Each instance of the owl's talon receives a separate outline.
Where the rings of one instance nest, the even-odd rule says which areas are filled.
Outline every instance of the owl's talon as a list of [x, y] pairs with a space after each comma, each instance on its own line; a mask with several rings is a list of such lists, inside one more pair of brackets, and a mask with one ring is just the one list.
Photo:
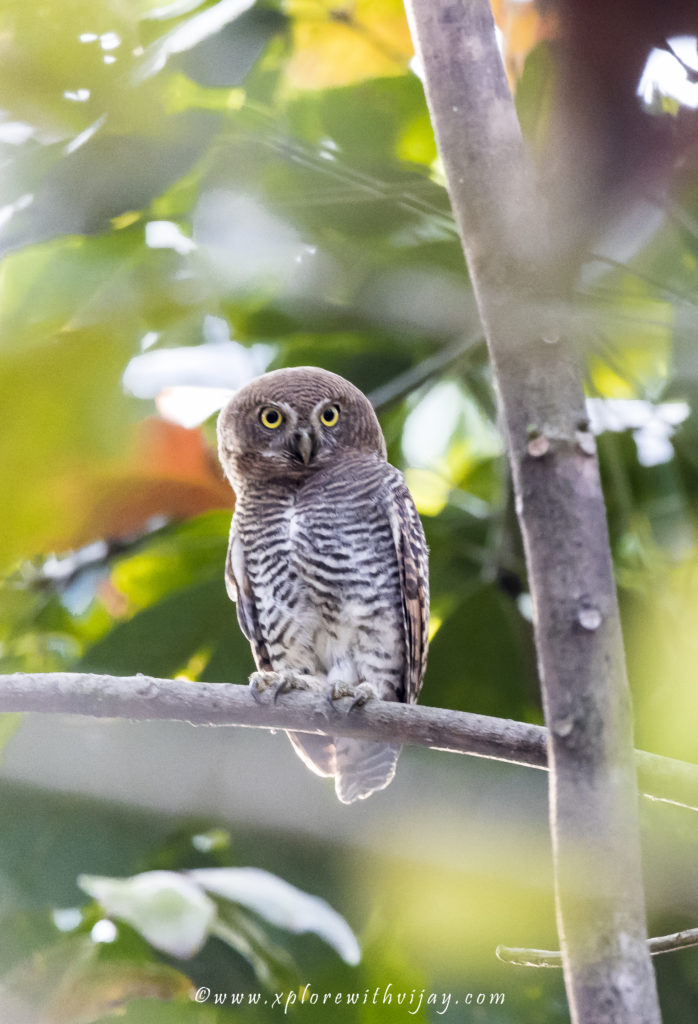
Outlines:
[[274, 673], [273, 700], [273, 704], [277, 703], [279, 696], [297, 690], [306, 690], [311, 688], [310, 679], [302, 674], [294, 671], [286, 671], [278, 673]]
[[336, 701], [344, 697], [353, 697], [352, 701], [347, 711], [348, 714], [357, 707], [362, 706], [377, 696], [369, 683], [363, 682], [358, 684], [334, 684], [330, 686], [327, 693], [327, 697], [331, 707], [336, 710]]
[[280, 696], [291, 691], [296, 688], [301, 688], [296, 686], [295, 678], [289, 673], [281, 673], [273, 691], [273, 703], [276, 704]]
[[355, 689], [355, 695], [348, 710], [348, 714], [357, 707], [361, 707], [370, 701], [376, 699], [376, 695], [370, 684], [364, 682], [357, 685]]
[[336, 702], [344, 697], [353, 695], [354, 689], [348, 684], [330, 683], [326, 691], [326, 696], [331, 708], [336, 711]]
[[249, 679], [249, 684], [252, 695], [254, 699], [257, 703], [262, 703], [262, 695], [272, 684], [278, 680], [278, 674], [270, 671], [257, 671], [252, 674]]
[[250, 688], [252, 696], [255, 702], [259, 704], [263, 704], [264, 702], [262, 695], [264, 691], [255, 685], [251, 685]]

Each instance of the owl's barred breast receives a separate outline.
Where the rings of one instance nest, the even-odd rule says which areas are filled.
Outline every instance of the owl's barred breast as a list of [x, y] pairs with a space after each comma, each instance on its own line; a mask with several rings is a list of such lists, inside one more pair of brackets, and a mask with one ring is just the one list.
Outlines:
[[259, 622], [273, 668], [325, 676], [330, 684], [368, 682], [382, 699], [404, 699], [406, 655], [399, 566], [387, 507], [393, 488], [404, 486], [400, 472], [373, 453], [353, 452], [340, 461], [309, 475], [295, 488], [258, 484], [239, 495], [235, 515], [236, 529], [241, 540]]

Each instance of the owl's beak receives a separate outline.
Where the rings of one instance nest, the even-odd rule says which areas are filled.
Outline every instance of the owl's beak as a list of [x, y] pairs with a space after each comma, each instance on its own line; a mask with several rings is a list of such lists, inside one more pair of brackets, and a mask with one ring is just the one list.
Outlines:
[[311, 430], [301, 429], [294, 435], [294, 443], [295, 451], [302, 460], [305, 465], [309, 464], [314, 453], [315, 443], [314, 435]]

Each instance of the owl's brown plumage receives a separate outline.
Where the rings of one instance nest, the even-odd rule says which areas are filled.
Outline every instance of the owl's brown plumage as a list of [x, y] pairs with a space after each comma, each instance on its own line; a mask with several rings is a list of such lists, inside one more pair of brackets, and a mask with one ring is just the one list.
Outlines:
[[[384, 438], [374, 411], [365, 396], [344, 378], [319, 368], [299, 367], [266, 373], [238, 391], [219, 416], [218, 429], [220, 459], [237, 496], [226, 566], [228, 592], [237, 605], [239, 625], [251, 643], [257, 669], [284, 674], [302, 686], [304, 677], [322, 680], [331, 693], [359, 687], [384, 700], [417, 701], [426, 665], [428, 621], [428, 578], [427, 551], [421, 523], [401, 474], [387, 462]], [[335, 777], [336, 793], [344, 803], [364, 798], [391, 782], [400, 748], [395, 744], [303, 734], [288, 734], [300, 757], [318, 774]]]

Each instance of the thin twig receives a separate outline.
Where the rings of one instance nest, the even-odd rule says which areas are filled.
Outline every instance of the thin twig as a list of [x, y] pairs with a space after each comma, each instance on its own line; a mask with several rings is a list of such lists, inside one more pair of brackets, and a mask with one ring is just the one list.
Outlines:
[[590, 252], [583, 263], [601, 263], [613, 269], [619, 270], [632, 276], [638, 280], [642, 281], [672, 297], [688, 303], [693, 306], [697, 305], [695, 299], [689, 294], [638, 270], [622, 262], [600, 253]]
[[[34, 712], [148, 720], [153, 719], [186, 721], [196, 725], [221, 725], [298, 731], [326, 735], [342, 735], [394, 741], [452, 753], [474, 755], [541, 769], [547, 768], [547, 731], [543, 726], [440, 708], [373, 701], [348, 713], [350, 698], [339, 699], [332, 707], [324, 692], [309, 690], [279, 695], [276, 703], [270, 695], [255, 701], [248, 686], [223, 683], [205, 683], [156, 678], [140, 675], [127, 677], [61, 672], [0, 675], [0, 712]], [[640, 751], [636, 752], [639, 784], [647, 797], [698, 811], [698, 766]]]
[[428, 358], [376, 389], [367, 396], [375, 408], [380, 411], [404, 398], [414, 390], [432, 377], [446, 371], [459, 361], [462, 356], [484, 340], [482, 330], [480, 327], [456, 343]]
[[[562, 968], [562, 957], [560, 951], [554, 951], [512, 947], [500, 945], [496, 949], [496, 956], [504, 962], [514, 965], [541, 968]], [[691, 928], [667, 935], [650, 938], [647, 943], [649, 953], [654, 956], [698, 945], [698, 928]]]

